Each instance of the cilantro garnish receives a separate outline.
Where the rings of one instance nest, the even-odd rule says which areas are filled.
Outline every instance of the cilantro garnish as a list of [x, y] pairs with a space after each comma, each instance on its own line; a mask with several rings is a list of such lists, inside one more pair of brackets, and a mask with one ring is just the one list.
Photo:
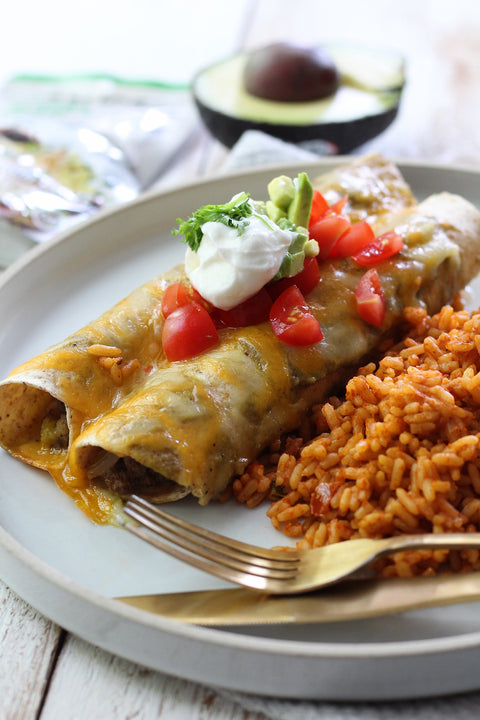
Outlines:
[[219, 222], [227, 226], [236, 228], [239, 235], [243, 234], [245, 228], [247, 224], [246, 218], [252, 215], [253, 210], [248, 200], [250, 194], [243, 192], [238, 195], [229, 202], [224, 204], [216, 205], [207, 205], [200, 208], [186, 222], [178, 217], [179, 228], [172, 231], [172, 235], [185, 235], [183, 240], [195, 253], [200, 245], [203, 235], [201, 228], [206, 222]]

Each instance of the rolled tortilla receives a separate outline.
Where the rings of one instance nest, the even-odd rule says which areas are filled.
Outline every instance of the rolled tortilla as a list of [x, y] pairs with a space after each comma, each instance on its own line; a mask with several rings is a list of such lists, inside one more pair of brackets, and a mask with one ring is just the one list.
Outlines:
[[341, 165], [329, 172], [315, 179], [314, 184], [331, 204], [348, 195], [345, 211], [353, 222], [364, 220], [373, 222], [383, 215], [399, 211], [417, 204], [398, 167], [390, 161], [377, 153], [373, 153], [365, 157], [361, 157], [348, 164]]
[[[165, 361], [161, 344], [163, 321], [160, 305], [165, 287], [183, 277], [183, 268], [177, 268], [155, 279], [136, 290], [95, 321], [43, 353], [16, 368], [0, 385], [0, 444], [12, 454], [28, 463], [47, 470], [63, 464], [71, 442], [81, 431], [83, 423], [110, 410], [123, 400], [141, 380], [142, 372]], [[115, 377], [113, 364], [126, 371]]]
[[423, 305], [432, 313], [437, 311], [480, 270], [480, 213], [466, 200], [445, 193], [428, 199], [416, 208], [407, 209], [377, 221], [377, 232], [395, 228], [403, 235], [405, 249], [394, 257], [376, 266], [386, 296], [387, 316], [381, 330], [361, 320], [356, 307], [355, 290], [365, 270], [349, 258], [322, 264], [320, 282], [306, 300], [323, 329], [324, 339], [314, 346], [299, 349], [278, 341], [269, 324], [223, 332], [219, 346], [194, 359], [165, 366], [150, 375], [138, 390], [112, 411], [87, 426], [72, 445], [64, 481], [73, 488], [98, 488], [122, 497], [134, 492], [157, 502], [168, 501], [190, 493], [204, 505], [224, 490], [231, 478], [242, 471], [270, 441], [298, 426], [307, 409], [326, 398], [335, 385], [346, 380], [378, 347], [382, 337], [393, 332], [406, 306]]
[[[185, 279], [182, 266], [166, 273], [139, 288], [98, 319], [33, 359], [16, 368], [0, 385], [0, 445], [21, 460], [51, 472], [63, 468], [69, 448], [85, 424], [118, 406], [141, 386], [146, 375], [166, 363], [161, 344], [163, 321], [160, 304], [164, 290], [171, 283]], [[395, 165], [378, 154], [373, 154], [340, 167], [315, 180], [315, 184], [325, 190], [330, 187], [335, 197], [350, 193], [349, 209], [353, 216], [356, 210], [373, 218], [379, 214], [379, 195], [389, 209], [414, 206], [415, 200], [408, 185]]]

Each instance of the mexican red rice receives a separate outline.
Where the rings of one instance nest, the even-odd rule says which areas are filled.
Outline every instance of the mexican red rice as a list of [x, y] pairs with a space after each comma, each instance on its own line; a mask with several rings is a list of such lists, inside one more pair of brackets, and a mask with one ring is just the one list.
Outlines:
[[[270, 455], [249, 466], [245, 474], [234, 481], [233, 491], [237, 501], [252, 507], [270, 497], [271, 503], [267, 513], [274, 527], [296, 540], [297, 548], [309, 548], [357, 537], [381, 537], [403, 533], [463, 531], [480, 531], [480, 311], [473, 314], [446, 305], [438, 315], [430, 318], [422, 309], [410, 308], [404, 314], [410, 328], [407, 339], [384, 357], [379, 363], [366, 366], [348, 383], [345, 398], [333, 398], [322, 406], [316, 407], [299, 435], [286, 438], [270, 448]], [[480, 551], [451, 552], [440, 550], [402, 553], [381, 562], [379, 572], [384, 576], [426, 575], [447, 570], [463, 571], [480, 569]], [[316, 438], [309, 439], [312, 425]]]

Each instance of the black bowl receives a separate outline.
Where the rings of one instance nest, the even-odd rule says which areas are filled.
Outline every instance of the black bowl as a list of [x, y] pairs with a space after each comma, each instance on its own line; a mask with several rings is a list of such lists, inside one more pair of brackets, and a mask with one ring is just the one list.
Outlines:
[[315, 102], [288, 103], [261, 99], [249, 94], [244, 88], [243, 73], [248, 53], [237, 54], [202, 69], [193, 79], [192, 94], [202, 120], [212, 135], [227, 147], [232, 147], [245, 131], [251, 129], [259, 130], [286, 141], [297, 143], [325, 141], [334, 145], [339, 153], [346, 154], [383, 132], [393, 121], [397, 115], [405, 80], [403, 58], [393, 50], [366, 48], [341, 44], [324, 45], [333, 57], [341, 74], [338, 90], [331, 96]]

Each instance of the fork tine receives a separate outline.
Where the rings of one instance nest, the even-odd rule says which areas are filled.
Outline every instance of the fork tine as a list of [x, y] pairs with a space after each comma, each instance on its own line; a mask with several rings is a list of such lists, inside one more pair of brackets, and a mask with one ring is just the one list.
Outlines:
[[235, 540], [180, 519], [163, 511], [158, 507], [137, 496], [133, 495], [126, 504], [125, 510], [128, 514], [132, 510], [143, 513], [153, 522], [165, 529], [176, 534], [181, 537], [188, 537], [200, 545], [213, 549], [230, 557], [235, 557], [240, 560], [258, 565], [271, 567], [275, 565], [278, 569], [287, 569], [298, 562], [298, 555], [295, 550], [289, 551], [273, 550]]
[[[279, 580], [290, 578], [296, 573], [296, 563], [288, 562], [273, 562], [263, 558], [256, 558], [251, 553], [246, 554], [236, 549], [230, 553], [225, 537], [219, 536], [221, 543], [217, 543], [215, 538], [211, 538], [209, 532], [173, 517], [163, 512], [157, 513], [155, 508], [146, 503], [128, 502], [125, 508], [127, 514], [141, 524], [165, 540], [181, 547], [196, 556], [200, 556], [208, 561], [217, 563], [231, 570]], [[166, 548], [162, 542], [162, 550]], [[193, 559], [189, 556], [191, 565]]]
[[220, 565], [216, 562], [212, 562], [185, 552], [176, 546], [170, 545], [161, 541], [158, 537], [144, 530], [144, 528], [128, 523], [124, 527], [130, 532], [148, 543], [181, 561], [198, 569], [227, 581], [249, 587], [258, 590], [265, 590], [267, 581], [262, 577], [248, 573], [240, 572]]

